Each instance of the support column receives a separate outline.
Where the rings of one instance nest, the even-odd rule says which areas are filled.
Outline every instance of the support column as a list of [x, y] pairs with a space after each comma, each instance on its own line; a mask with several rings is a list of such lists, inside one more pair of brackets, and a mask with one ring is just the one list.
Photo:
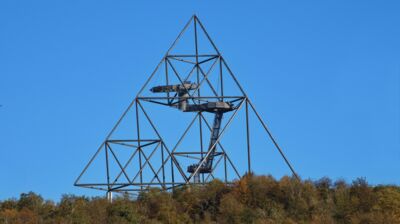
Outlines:
[[111, 203], [113, 202], [113, 198], [112, 191], [107, 191], [106, 196], [108, 202]]
[[246, 127], [247, 143], [247, 149], [248, 165], [248, 174], [252, 173], [251, 172], [251, 164], [250, 141], [250, 137], [249, 120], [249, 112], [248, 108], [249, 108], [248, 104], [248, 100], [246, 96]]

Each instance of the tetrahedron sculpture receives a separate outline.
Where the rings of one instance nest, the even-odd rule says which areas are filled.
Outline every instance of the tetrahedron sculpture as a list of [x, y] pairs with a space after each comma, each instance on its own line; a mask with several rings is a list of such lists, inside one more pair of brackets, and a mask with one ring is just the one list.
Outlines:
[[[167, 190], [187, 184], [203, 184], [217, 177], [228, 184], [248, 172], [252, 172], [251, 131], [250, 117], [254, 118], [251, 123], [258, 123], [264, 132], [263, 138], [269, 138], [279, 154], [295, 177], [297, 175], [236, 78], [198, 18], [194, 14], [185, 26], [134, 99], [76, 180], [75, 185], [110, 192], [130, 192], [146, 190], [153, 186]], [[232, 128], [232, 123], [240, 119], [244, 120], [237, 128]], [[225, 137], [231, 132], [235, 132], [231, 137]]]

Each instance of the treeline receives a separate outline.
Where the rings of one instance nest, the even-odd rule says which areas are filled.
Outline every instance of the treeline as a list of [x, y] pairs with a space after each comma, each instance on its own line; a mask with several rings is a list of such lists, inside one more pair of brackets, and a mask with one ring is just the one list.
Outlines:
[[400, 186], [369, 186], [365, 179], [357, 179], [349, 184], [340, 180], [333, 183], [330, 179], [324, 178], [317, 181], [299, 181], [295, 178], [287, 177], [276, 180], [270, 176], [258, 176], [248, 175], [228, 187], [217, 179], [204, 186], [189, 186], [180, 188], [173, 192], [164, 192], [152, 188], [148, 192], [140, 194], [137, 198], [133, 199], [126, 195], [114, 199], [113, 203], [109, 203], [104, 197], [91, 198], [71, 195], [64, 195], [58, 203], [48, 200], [44, 200], [41, 196], [31, 192], [21, 194], [20, 199], [11, 199], [0, 202], [0, 222], [9, 224], [18, 223], [28, 224], [47, 223], [57, 223], [64, 224], [77, 223], [81, 224], [88, 223], [203, 223], [307, 223], [358, 223], [363, 224], [374, 223], [400, 223]]

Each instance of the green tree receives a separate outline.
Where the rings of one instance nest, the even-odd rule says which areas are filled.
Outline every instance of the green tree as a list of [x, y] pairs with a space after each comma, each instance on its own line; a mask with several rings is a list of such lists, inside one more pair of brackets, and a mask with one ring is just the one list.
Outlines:
[[21, 194], [17, 204], [18, 209], [22, 210], [24, 208], [28, 209], [34, 212], [38, 213], [44, 201], [42, 197], [39, 195], [38, 195], [33, 192], [28, 192], [30, 193], [23, 193]]
[[223, 195], [220, 203], [219, 210], [220, 213], [218, 217], [218, 222], [221, 223], [233, 223], [231, 224], [238, 223], [242, 223], [241, 217], [242, 217], [245, 207], [241, 202], [237, 200], [235, 196], [232, 194], [226, 194], [224, 195]]
[[329, 177], [314, 181], [307, 180], [303, 181], [287, 176], [277, 180], [270, 176], [257, 176], [253, 174], [249, 174], [230, 185], [226, 185], [218, 179], [204, 185], [193, 186], [189, 185], [176, 188], [173, 192], [163, 191], [159, 189], [147, 189], [148, 191], [140, 193], [137, 198], [131, 198], [126, 194], [120, 197], [116, 197], [112, 204], [103, 197], [95, 197], [91, 198], [72, 195], [63, 195], [59, 203], [55, 203], [44, 199], [39, 195], [32, 192], [21, 194], [20, 198], [0, 201], [0, 224], [24, 224], [29, 223], [54, 224], [94, 223], [98, 224], [115, 223], [244, 223], [268, 224], [272, 223], [285, 224], [303, 223], [317, 224], [321, 223], [328, 224], [337, 223], [341, 224], [354, 223], [365, 224], [374, 223], [396, 224], [400, 223], [400, 186], [370, 186], [365, 179], [359, 178], [353, 181], [350, 185], [340, 179], [333, 184]]
[[110, 204], [107, 208], [107, 214], [108, 218], [106, 223], [118, 223], [122, 224], [129, 223], [139, 223], [140, 219], [134, 202], [126, 199], [124, 198], [121, 198], [114, 200], [112, 204]]

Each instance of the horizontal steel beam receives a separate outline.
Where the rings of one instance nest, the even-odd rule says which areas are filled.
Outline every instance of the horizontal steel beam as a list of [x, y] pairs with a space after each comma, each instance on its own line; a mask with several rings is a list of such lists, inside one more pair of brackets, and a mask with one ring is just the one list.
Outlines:
[[[220, 98], [225, 99], [244, 99], [247, 97], [243, 96], [190, 96], [185, 98], [190, 99], [218, 99]], [[179, 99], [179, 96], [175, 97], [137, 97], [138, 100], [146, 100], [163, 99]]]
[[106, 142], [114, 143], [115, 142], [140, 142], [138, 141], [143, 142], [159, 142], [162, 140], [156, 139], [148, 139], [132, 140], [134, 139], [124, 140], [118, 139], [116, 140], [107, 140]]
[[[207, 152], [173, 152], [175, 153], [171, 153], [174, 154], [178, 155], [183, 154], [207, 154]], [[217, 152], [219, 153], [214, 153], [220, 155], [225, 153], [221, 152]]]
[[198, 55], [194, 54], [183, 54], [173, 55], [169, 54], [165, 56], [168, 57], [217, 57], [221, 56], [217, 54], [196, 54]]

